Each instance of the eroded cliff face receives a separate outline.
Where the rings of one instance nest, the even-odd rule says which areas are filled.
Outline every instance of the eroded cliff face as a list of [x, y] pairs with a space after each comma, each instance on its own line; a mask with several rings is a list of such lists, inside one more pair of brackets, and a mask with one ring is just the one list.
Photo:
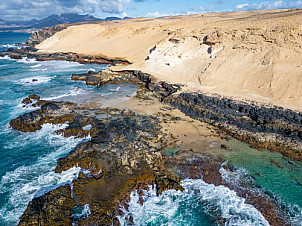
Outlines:
[[69, 26], [72, 26], [69, 24], [59, 24], [61, 25], [56, 25], [51, 27], [47, 27], [43, 28], [38, 31], [34, 31], [30, 37], [28, 41], [28, 44], [32, 46], [34, 46], [42, 42], [46, 39], [52, 36], [56, 33], [65, 29]]
[[36, 45], [41, 43], [48, 38], [52, 36], [58, 32], [63, 30], [71, 26], [74, 26], [84, 24], [99, 24], [104, 22], [100, 21], [93, 20], [91, 21], [87, 21], [72, 23], [68, 23], [60, 24], [49, 27], [44, 27], [37, 31], [32, 32], [32, 34], [29, 39], [28, 42], [29, 45], [33, 47]]

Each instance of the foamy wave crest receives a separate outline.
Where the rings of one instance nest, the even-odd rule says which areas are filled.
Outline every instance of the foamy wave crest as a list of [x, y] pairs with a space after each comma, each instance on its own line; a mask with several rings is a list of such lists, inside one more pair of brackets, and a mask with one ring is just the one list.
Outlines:
[[1, 55], [0, 59], [7, 60], [13, 60], [7, 55], [6, 55], [2, 57]]
[[45, 76], [33, 76], [35, 77], [24, 78], [16, 82], [16, 83], [28, 85], [35, 85], [49, 82], [52, 78], [53, 77]]
[[67, 126], [66, 124], [60, 125], [44, 124], [42, 129], [34, 133], [24, 134], [24, 136], [28, 136], [30, 137], [19, 138], [23, 142], [12, 142], [12, 145], [28, 145], [34, 141], [32, 139], [40, 140], [47, 135], [47, 142], [51, 145], [60, 146], [55, 151], [45, 156], [41, 157], [31, 165], [19, 167], [13, 171], [7, 172], [2, 178], [0, 185], [0, 195], [8, 192], [8, 199], [5, 205], [0, 210], [0, 219], [6, 222], [18, 222], [18, 218], [22, 215], [29, 201], [31, 201], [33, 197], [37, 197], [55, 188], [71, 182], [74, 178], [76, 178], [80, 170], [80, 167], [74, 167], [60, 174], [54, 173], [54, 170], [56, 165], [56, 161], [60, 156], [65, 155], [75, 147], [80, 141], [80, 139], [74, 139], [74, 137], [66, 138], [62, 136], [54, 134], [53, 132], [59, 129], [63, 129]]
[[[74, 212], [71, 217], [74, 220], [82, 220], [89, 216], [91, 214], [91, 210], [90, 209], [89, 204], [87, 204], [83, 206], [78, 206], [73, 208], [73, 212]], [[72, 225], [76, 225], [78, 224], [73, 223]]]
[[88, 91], [86, 91], [81, 88], [77, 87], [77, 88], [70, 90], [66, 93], [58, 96], [46, 98], [42, 98], [47, 101], [53, 100], [51, 101], [57, 100], [57, 101], [61, 99], [62, 98], [72, 96], [76, 96], [84, 93], [86, 92]]
[[227, 166], [227, 161], [223, 163], [222, 163], [221, 167], [219, 171], [221, 175], [223, 180], [230, 184], [234, 186], [241, 187], [240, 183], [243, 182], [246, 184], [247, 183], [251, 186], [255, 187], [254, 188], [255, 191], [256, 187], [257, 186], [252, 186], [254, 185], [254, 181], [247, 170], [241, 167], [232, 167], [232, 169], [231, 170], [227, 170], [223, 167]]
[[19, 48], [21, 47], [15, 44], [3, 44], [5, 45], [1, 45], [0, 47], [11, 48]]
[[35, 68], [43, 66], [41, 64], [37, 64], [37, 65], [30, 66], [31, 68]]
[[21, 59], [16, 61], [28, 64], [29, 62], [29, 64], [38, 62], [35, 60], [37, 59], [24, 57]]
[[237, 196], [235, 192], [224, 186], [217, 186], [205, 183], [202, 179], [192, 180], [194, 179], [184, 179], [181, 184], [185, 191], [166, 190], [159, 196], [156, 195], [156, 189], [149, 185], [149, 191], [143, 191], [144, 194], [141, 198], [143, 201], [143, 205], [140, 204], [140, 199], [137, 191], [131, 192], [128, 210], [122, 208], [124, 215], [118, 218], [122, 226], [130, 223], [126, 220], [132, 217], [135, 225], [146, 225], [150, 224], [159, 225], [190, 225], [199, 224], [198, 219], [200, 216], [200, 210], [202, 210], [209, 215], [216, 218], [220, 216], [225, 219], [225, 225], [270, 225], [258, 210], [251, 205], [245, 203], [245, 199]]

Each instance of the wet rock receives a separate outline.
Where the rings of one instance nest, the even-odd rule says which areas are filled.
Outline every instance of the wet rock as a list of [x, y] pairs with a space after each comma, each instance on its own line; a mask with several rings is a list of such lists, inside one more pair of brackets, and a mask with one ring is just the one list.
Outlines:
[[71, 225], [71, 221], [70, 217], [72, 213], [72, 208], [75, 204], [71, 196], [71, 192], [70, 185], [68, 184], [53, 190], [42, 196], [35, 198], [29, 203], [27, 208], [24, 213], [20, 218], [19, 226], [26, 225]]
[[[37, 130], [41, 129], [43, 124], [48, 122], [51, 123], [57, 124], [64, 123], [67, 121], [71, 121], [74, 117], [74, 112], [61, 103], [56, 103], [41, 101], [42, 102], [37, 102], [37, 105], [42, 104], [41, 109], [22, 115], [11, 121], [10, 122], [10, 126], [14, 129], [24, 132], [34, 132]], [[32, 99], [26, 98], [25, 97], [25, 102], [27, 102], [32, 103]]]
[[34, 94], [32, 94], [27, 97], [34, 100], [40, 100], [40, 97]]
[[262, 150], [265, 149], [279, 152], [287, 156], [302, 161], [302, 123], [302, 113], [286, 109], [282, 109], [276, 106], [270, 106], [258, 105], [255, 103], [247, 103], [233, 100], [219, 96], [210, 96], [199, 93], [181, 93], [171, 95], [164, 99], [164, 102], [176, 107], [188, 116], [210, 124], [227, 132], [234, 137], [250, 144], [255, 148]]
[[38, 61], [62, 60], [68, 61], [72, 61], [84, 64], [92, 63], [101, 64], [121, 65], [125, 65], [130, 64], [130, 62], [126, 60], [122, 59], [113, 59], [101, 57], [91, 57], [89, 56], [76, 54], [71, 52], [67, 53], [58, 52], [54, 53], [41, 53], [37, 52], [37, 49], [33, 47], [26, 47], [24, 48], [18, 49], [14, 48], [10, 48], [6, 51], [1, 53], [2, 56], [6, 56], [6, 55], [13, 59], [21, 59], [25, 57], [29, 58], [30, 59], [35, 59]]
[[227, 151], [228, 147], [226, 145], [222, 144], [221, 143], [221, 148], [224, 149], [226, 149]]
[[[152, 82], [152, 76], [143, 72], [134, 70], [126, 70], [124, 71], [103, 71], [96, 74], [94, 73], [77, 75], [73, 75], [72, 79], [86, 81], [87, 84], [93, 81], [94, 85], [104, 85], [110, 83], [133, 82], [153, 92], [160, 100], [177, 108], [190, 117], [206, 122], [225, 131], [234, 137], [250, 144], [255, 148], [262, 150], [267, 149], [273, 151], [277, 151], [287, 156], [302, 161], [302, 113], [282, 108], [276, 106], [262, 105], [253, 102], [249, 103], [234, 100], [217, 95], [208, 95], [201, 93], [190, 93], [180, 92], [181, 86], [177, 84], [171, 84], [164, 82]], [[215, 33], [214, 36], [219, 38], [219, 35]]]

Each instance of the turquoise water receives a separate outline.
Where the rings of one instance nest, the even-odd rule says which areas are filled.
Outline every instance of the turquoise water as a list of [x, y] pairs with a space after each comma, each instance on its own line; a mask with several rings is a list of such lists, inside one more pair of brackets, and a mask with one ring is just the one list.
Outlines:
[[[111, 98], [117, 98], [121, 96], [132, 95], [136, 92], [137, 87], [131, 84], [123, 85], [109, 85], [101, 89], [97, 87], [88, 86], [83, 82], [76, 82], [69, 79], [73, 73], [83, 73], [92, 70], [98, 71], [103, 69], [107, 66], [93, 64], [85, 65], [72, 62], [58, 61], [38, 62], [32, 59], [13, 60], [6, 57], [0, 57], [0, 174], [0, 225], [4, 222], [15, 225], [25, 209], [28, 203], [39, 190], [44, 187], [53, 186], [72, 180], [79, 170], [75, 168], [61, 174], [56, 174], [53, 172], [56, 165], [56, 160], [71, 151], [82, 139], [66, 138], [54, 134], [55, 130], [62, 128], [67, 125], [54, 125], [48, 124], [44, 125], [42, 129], [34, 133], [23, 133], [13, 130], [9, 126], [9, 121], [26, 112], [36, 110], [33, 108], [24, 108], [21, 103], [24, 98], [31, 94], [36, 94], [40, 96], [44, 99], [63, 100], [73, 100], [83, 102], [94, 100], [107, 100]], [[25, 42], [30, 35], [27, 34], [0, 33], [0, 51], [5, 50], [9, 47], [17, 48], [14, 43]]]
[[238, 180], [243, 180], [247, 177], [252, 177], [253, 184], [261, 188], [261, 190], [270, 196], [281, 208], [286, 210], [289, 219], [291, 219], [292, 224], [302, 222], [302, 163], [300, 162], [291, 160], [283, 156], [279, 153], [274, 153], [267, 151], [258, 151], [251, 148], [246, 144], [233, 139], [226, 143], [232, 150], [227, 158], [227, 164], [233, 168], [232, 173], [224, 174], [233, 181]]
[[[33, 111], [35, 108], [24, 108], [21, 103], [24, 98], [31, 94], [36, 94], [47, 100], [67, 100], [82, 103], [93, 101], [104, 101], [134, 95], [137, 87], [131, 84], [111, 85], [100, 88], [87, 85], [83, 82], [72, 81], [70, 78], [72, 73], [82, 73], [92, 70], [102, 70], [106, 66], [98, 65], [84, 65], [72, 62], [58, 61], [38, 62], [32, 59], [13, 60], [6, 57], [0, 59], [0, 219], [0, 224], [16, 225], [28, 203], [34, 196], [38, 196], [53, 188], [69, 182], [76, 176], [80, 169], [75, 167], [60, 174], [54, 174], [57, 159], [64, 156], [84, 139], [67, 138], [54, 134], [55, 130], [67, 126], [46, 124], [42, 129], [34, 133], [23, 133], [13, 130], [9, 126], [9, 121], [26, 112]], [[128, 210], [123, 209], [124, 215], [120, 217], [121, 225], [127, 225], [127, 219], [131, 216], [137, 225], [218, 225], [217, 216], [221, 216], [226, 219], [225, 225], [268, 225], [261, 213], [252, 206], [245, 203], [243, 198], [238, 197], [235, 192], [223, 186], [216, 186], [205, 183], [202, 179], [196, 180], [187, 179], [182, 182], [185, 192], [169, 190], [156, 197], [156, 188], [151, 187], [143, 196], [144, 204], [140, 206], [137, 191], [132, 192]], [[227, 163], [234, 171], [226, 172], [221, 168], [225, 180], [236, 183], [240, 180], [250, 179], [262, 193], [266, 193], [281, 207], [285, 210], [292, 225], [299, 225], [302, 218], [301, 180], [302, 170], [301, 163], [297, 162], [293, 165], [279, 154], [267, 152], [259, 152], [235, 140], [231, 140], [227, 145], [233, 150], [226, 155]], [[18, 48], [14, 43], [26, 42], [30, 34], [0, 33], [0, 50], [4, 50], [10, 47]], [[162, 154], [169, 156], [177, 155], [178, 149], [168, 151]], [[87, 206], [85, 214], [89, 213], [89, 206]]]

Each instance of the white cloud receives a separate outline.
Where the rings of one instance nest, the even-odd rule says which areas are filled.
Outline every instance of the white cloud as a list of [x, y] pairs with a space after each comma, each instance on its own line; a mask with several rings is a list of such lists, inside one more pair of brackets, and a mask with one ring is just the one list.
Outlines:
[[243, 4], [241, 4], [236, 6], [237, 9], [241, 9], [245, 7], [248, 7], [250, 5], [247, 3]]
[[248, 3], [241, 4], [236, 6], [236, 10], [257, 10], [270, 9], [289, 8], [297, 8], [302, 7], [302, 2], [301, 0], [289, 2], [283, 2], [283, 0], [280, 0], [276, 1], [270, 1], [259, 3], [248, 4]]
[[0, 18], [7, 20], [26, 20], [36, 18], [42, 18], [46, 17], [51, 14], [66, 13], [77, 13], [81, 14], [88, 13], [92, 13], [98, 11], [103, 11], [103, 12], [119, 14], [125, 11], [126, 5], [130, 3], [130, 0], [30, 0], [1, 0], [0, 7]]
[[152, 13], [150, 12], [148, 13], [144, 16], [149, 17], [158, 17], [173, 16], [179, 15], [181, 14], [172, 13], [158, 12], [154, 12]]
[[128, 14], [125, 12], [124, 11], [121, 15], [122, 18], [127, 17], [128, 17]]

